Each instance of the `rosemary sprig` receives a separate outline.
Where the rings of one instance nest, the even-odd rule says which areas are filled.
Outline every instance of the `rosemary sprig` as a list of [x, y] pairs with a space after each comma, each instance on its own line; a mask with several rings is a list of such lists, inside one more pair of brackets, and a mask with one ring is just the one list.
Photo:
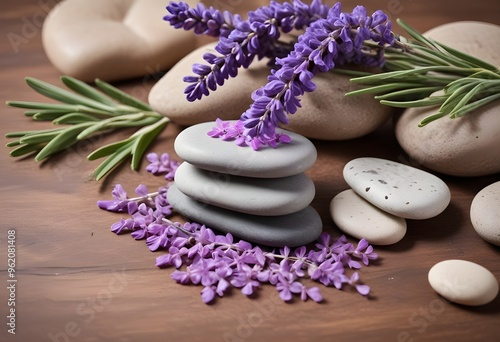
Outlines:
[[65, 125], [57, 128], [7, 133], [5, 137], [18, 139], [8, 143], [6, 147], [15, 147], [9, 154], [14, 157], [35, 153], [35, 161], [41, 161], [84, 140], [92, 137], [99, 133], [107, 133], [126, 128], [136, 127], [140, 129], [126, 139], [101, 147], [90, 154], [87, 158], [91, 160], [107, 157], [92, 173], [92, 177], [99, 181], [117, 166], [131, 157], [131, 169], [137, 170], [143, 155], [150, 144], [166, 126], [170, 120], [158, 113], [154, 112], [148, 104], [133, 97], [101, 80], [95, 80], [97, 89], [83, 82], [68, 76], [62, 76], [61, 80], [69, 90], [64, 89], [33, 78], [26, 78], [27, 84], [37, 92], [61, 103], [50, 103], [15, 101], [8, 101], [6, 105], [27, 109], [24, 114], [38, 121], [51, 121], [55, 125]]
[[[401, 36], [394, 46], [384, 49], [385, 62], [383, 72], [375, 74], [355, 72], [355, 74], [347, 70], [341, 72], [353, 75], [352, 82], [367, 85], [367, 87], [347, 93], [346, 96], [370, 93], [382, 104], [402, 108], [439, 106], [436, 113], [426, 117], [418, 125], [423, 126], [445, 116], [456, 118], [463, 116], [476, 109], [500, 98], [500, 69], [484, 61], [454, 49], [430, 38], [426, 38], [399, 18], [397, 22], [411, 38], [408, 40]], [[370, 48], [377, 49], [381, 48], [374, 44]]]

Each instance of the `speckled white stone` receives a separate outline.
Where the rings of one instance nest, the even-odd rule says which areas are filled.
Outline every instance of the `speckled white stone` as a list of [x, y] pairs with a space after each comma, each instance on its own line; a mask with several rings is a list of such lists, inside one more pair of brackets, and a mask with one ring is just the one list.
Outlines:
[[[179, 157], [193, 165], [206, 170], [235, 175], [260, 178], [274, 178], [290, 176], [304, 172], [313, 165], [317, 157], [317, 151], [311, 141], [304, 137], [292, 132], [286, 132], [292, 138], [292, 142], [288, 144], [282, 144], [275, 148], [263, 148], [256, 151], [247, 146], [243, 147], [237, 145], [232, 141], [225, 141], [221, 139], [209, 137], [207, 133], [215, 126], [215, 122], [206, 122], [188, 127], [179, 134], [175, 140], [174, 145], [175, 150]], [[277, 132], [284, 132], [278, 128]]]
[[354, 159], [346, 164], [343, 171], [344, 178], [351, 188], [359, 195], [377, 207], [393, 215], [410, 219], [426, 219], [436, 216], [446, 209], [451, 198], [448, 186], [439, 178], [427, 172], [406, 165], [383, 159], [366, 157]]
[[472, 202], [470, 210], [470, 216], [473, 227], [480, 236], [487, 241], [500, 247], [500, 180], [486, 187], [476, 194]]
[[278, 247], [282, 247], [286, 246], [293, 247], [304, 245], [314, 241], [318, 238], [322, 230], [322, 222], [320, 216], [311, 206], [292, 214], [277, 216], [261, 216], [245, 214], [209, 205], [195, 200], [185, 195], [174, 185], [169, 188], [167, 194], [167, 198], [169, 202], [177, 212], [190, 219], [196, 222], [201, 222], [208, 227], [212, 228], [224, 233], [230, 233], [234, 236], [257, 244]]
[[374, 245], [390, 245], [398, 242], [405, 236], [407, 229], [406, 219], [397, 217], [379, 209], [368, 202], [358, 195], [352, 189], [348, 189], [340, 193], [333, 198], [330, 204], [330, 213], [334, 222], [341, 231], [354, 237], [359, 239], [364, 238]]
[[223, 174], [200, 169], [184, 161], [176, 171], [175, 180], [177, 186], [181, 192], [199, 201], [227, 209], [255, 215], [272, 216], [289, 214], [303, 209], [309, 205], [313, 199], [315, 194], [314, 184], [310, 178], [303, 173], [287, 177], [270, 179], [245, 177]]
[[478, 264], [469, 261], [461, 260], [445, 260], [434, 265], [430, 270], [428, 274], [428, 281], [433, 289], [442, 296], [451, 301], [460, 304], [471, 306], [477, 306], [486, 304], [494, 300], [498, 294], [499, 288], [498, 282], [494, 275], [486, 268]]

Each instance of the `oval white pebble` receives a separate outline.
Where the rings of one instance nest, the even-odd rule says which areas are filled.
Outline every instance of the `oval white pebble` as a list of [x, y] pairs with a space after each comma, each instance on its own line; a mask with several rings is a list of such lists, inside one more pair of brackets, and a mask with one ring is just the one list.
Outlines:
[[451, 199], [450, 191], [447, 185], [439, 178], [427, 172], [406, 165], [383, 159], [366, 157], [354, 159], [346, 164], [343, 171], [344, 178], [351, 188], [359, 195], [377, 207], [393, 215], [410, 219], [426, 219], [436, 216], [446, 209]]
[[472, 202], [470, 210], [470, 215], [472, 224], [477, 233], [485, 240], [500, 247], [500, 180], [486, 187], [476, 194]]
[[178, 168], [175, 175], [175, 182], [180, 191], [190, 197], [202, 202], [227, 209], [254, 215], [273, 216], [289, 214], [303, 209], [309, 205], [315, 196], [315, 189], [313, 181], [303, 173], [288, 177], [264, 179], [237, 176], [202, 170], [184, 161]]
[[340, 193], [333, 198], [330, 204], [330, 212], [333, 220], [340, 230], [347, 234], [359, 239], [364, 238], [374, 245], [388, 245], [396, 243], [405, 236], [407, 229], [406, 219], [397, 217], [381, 210], [368, 202], [358, 195], [352, 189], [348, 189]]
[[[282, 144], [275, 148], [266, 147], [256, 151], [247, 146], [243, 147], [237, 145], [232, 141], [226, 141], [208, 136], [207, 133], [215, 126], [215, 122], [206, 122], [188, 127], [179, 134], [175, 140], [174, 147], [177, 154], [184, 160], [202, 169], [228, 174], [250, 177], [263, 178], [275, 178], [295, 175], [303, 172], [310, 168], [316, 160], [317, 156], [316, 148], [307, 138], [292, 132], [285, 132], [292, 138], [292, 142], [288, 144]], [[278, 129], [277, 133], [286, 131]]]
[[169, 202], [177, 212], [188, 218], [225, 233], [230, 233], [235, 237], [243, 239], [247, 241], [263, 245], [277, 247], [294, 247], [304, 245], [314, 241], [318, 238], [322, 231], [322, 221], [315, 209], [309, 206], [304, 209], [294, 213], [286, 215], [274, 216], [262, 216], [245, 214], [209, 205], [195, 200], [185, 195], [173, 184], [167, 192], [167, 197]]
[[477, 306], [486, 304], [494, 300], [498, 294], [499, 288], [498, 282], [494, 275], [486, 268], [478, 264], [469, 261], [461, 260], [446, 260], [435, 264], [430, 270], [428, 274], [428, 280], [432, 288], [443, 297], [455, 303], [472, 306]]

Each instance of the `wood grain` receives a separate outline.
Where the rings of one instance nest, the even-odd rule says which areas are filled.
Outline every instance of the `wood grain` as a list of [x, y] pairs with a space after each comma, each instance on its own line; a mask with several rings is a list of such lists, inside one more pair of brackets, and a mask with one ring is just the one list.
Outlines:
[[[115, 140], [115, 136], [98, 138], [89, 144], [83, 144], [46, 162], [37, 165], [31, 158], [10, 159], [6, 147], [0, 153], [0, 211], [2, 215], [0, 229], [0, 313], [3, 318], [0, 333], [1, 341], [335, 341], [496, 341], [500, 335], [500, 296], [488, 305], [470, 308], [450, 303], [438, 296], [428, 285], [427, 272], [432, 265], [444, 259], [461, 258], [482, 264], [500, 280], [500, 248], [487, 243], [476, 234], [470, 222], [469, 209], [474, 195], [485, 186], [500, 179], [500, 175], [472, 178], [441, 177], [451, 188], [452, 200], [450, 205], [439, 217], [422, 221], [408, 221], [408, 235], [397, 245], [377, 248], [381, 261], [361, 271], [362, 280], [372, 288], [372, 294], [368, 300], [348, 290], [321, 289], [326, 301], [322, 304], [307, 302], [281, 303], [274, 288], [265, 285], [251, 300], [236, 291], [208, 306], [200, 302], [199, 287], [177, 285], [170, 277], [172, 270], [158, 270], [154, 264], [157, 253], [151, 253], [143, 242], [134, 241], [130, 236], [115, 236], [108, 229], [120, 216], [101, 211], [95, 206], [98, 199], [108, 198], [114, 184], [119, 183], [132, 192], [137, 184], [144, 183], [153, 188], [162, 185], [162, 179], [153, 177], [142, 169], [137, 174], [125, 166], [103, 182], [88, 181], [88, 175], [97, 164], [84, 160], [90, 149]], [[0, 100], [44, 100], [28, 88], [23, 79], [27, 75], [58, 84], [59, 72], [47, 61], [40, 39], [41, 22], [54, 1], [32, 0], [2, 1], [0, 13]], [[315, 183], [318, 192], [313, 204], [321, 215], [326, 231], [339, 236], [328, 213], [329, 202], [339, 192], [348, 188], [342, 177], [342, 166], [351, 159], [362, 156], [380, 157], [411, 164], [410, 160], [398, 146], [394, 136], [392, 124], [388, 124], [364, 138], [340, 142], [314, 142], [318, 150], [318, 161], [308, 173]], [[479, 0], [470, 2], [410, 0], [352, 1], [344, 1], [345, 10], [361, 3], [371, 10], [379, 8], [392, 13], [391, 18], [401, 17], [421, 31], [446, 22], [458, 20], [481, 20], [499, 24], [500, 3], [496, 0]], [[16, 335], [7, 334], [6, 244], [7, 230], [16, 229], [17, 260]], [[1, 145], [9, 141], [3, 137], [7, 132], [49, 126], [45, 123], [34, 123], [19, 110], [3, 106], [0, 117]], [[149, 77], [118, 83], [119, 87], [145, 100], [155, 78]], [[173, 140], [181, 128], [171, 124], [150, 151], [173, 153]], [[239, 11], [250, 2], [220, 0]], [[13, 37], [22, 38], [16, 45], [12, 43]]]

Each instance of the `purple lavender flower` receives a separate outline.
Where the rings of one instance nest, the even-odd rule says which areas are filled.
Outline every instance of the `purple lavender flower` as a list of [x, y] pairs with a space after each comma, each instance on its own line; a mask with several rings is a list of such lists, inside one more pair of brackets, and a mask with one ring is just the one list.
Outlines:
[[174, 180], [175, 172], [180, 164], [178, 161], [172, 160], [168, 153], [164, 153], [159, 156], [155, 153], [149, 153], [146, 157], [150, 164], [146, 167], [146, 171], [150, 172], [153, 174], [166, 174], [164, 179], [170, 180]]
[[[248, 21], [235, 16], [231, 22], [233, 26], [227, 25], [228, 30], [220, 33], [219, 41], [215, 49], [221, 56], [208, 53], [202, 57], [210, 65], [193, 64], [193, 72], [197, 75], [184, 77], [185, 82], [192, 83], [184, 90], [188, 101], [193, 101], [209, 94], [209, 90], [216, 90], [217, 86], [221, 86], [227, 78], [236, 76], [240, 67], [247, 68], [255, 58], [261, 59], [265, 57], [272, 58], [284, 56], [289, 50], [279, 39], [282, 33], [287, 33], [295, 29], [301, 30], [315, 20], [326, 17], [327, 7], [321, 3], [321, 0], [314, 0], [310, 6], [299, 0], [294, 0], [293, 4], [286, 2], [282, 3], [271, 1], [270, 5], [261, 7], [248, 13]], [[194, 27], [196, 33], [216, 34], [219, 27], [223, 26], [221, 15], [215, 13], [212, 8], [208, 9], [202, 5], [198, 5], [196, 9], [191, 9], [184, 3], [171, 3], [167, 8], [173, 15], [165, 17], [174, 27], [189, 29]], [[212, 29], [207, 26], [207, 22], [212, 22]]]
[[[112, 195], [114, 199], [108, 207], [116, 209], [121, 206], [125, 212], [123, 202], [135, 204], [135, 209], [129, 212], [130, 217], [113, 224], [111, 230], [117, 234], [128, 231], [135, 240], [144, 240], [151, 251], [169, 251], [156, 258], [156, 267], [172, 267], [176, 269], [170, 276], [177, 282], [184, 285], [191, 284], [204, 286], [201, 292], [202, 301], [208, 303], [214, 300], [217, 296], [222, 297], [230, 287], [240, 288], [243, 294], [249, 296], [255, 293], [264, 282], [274, 286], [283, 300], [289, 301], [295, 296], [304, 300], [311, 299], [316, 302], [321, 302], [323, 298], [317, 287], [306, 288], [299, 279], [307, 277], [314, 281], [340, 289], [345, 285], [353, 286], [363, 297], [369, 294], [370, 288], [360, 282], [359, 274], [355, 272], [349, 276], [346, 272], [355, 265], [357, 269], [363, 266], [354, 259], [362, 260], [365, 265], [378, 257], [366, 240], [360, 240], [356, 247], [344, 236], [334, 239], [327, 233], [322, 234], [314, 249], [309, 250], [304, 246], [291, 250], [287, 246], [277, 251], [267, 251], [242, 240], [235, 240], [231, 234], [219, 235], [209, 228], [199, 223], [183, 223], [173, 222], [164, 216], [173, 214], [165, 194], [169, 186], [160, 187], [157, 192], [149, 193], [146, 185], [139, 185], [135, 191], [138, 197], [129, 199], [122, 186], [118, 185], [113, 189]], [[231, 128], [220, 121], [213, 133], [222, 135], [231, 134]]]
[[186, 30], [192, 30], [197, 34], [202, 34], [216, 37], [221, 36], [226, 37], [234, 28], [234, 22], [238, 22], [241, 20], [238, 15], [233, 16], [232, 14], [227, 11], [222, 12], [211, 6], [207, 8], [203, 3], [198, 3], [196, 8], [190, 8], [189, 5], [183, 2], [171, 2], [166, 8], [170, 14], [163, 17], [163, 19], [169, 22], [174, 27], [178, 29], [182, 28]]
[[[275, 137], [275, 129], [280, 123], [288, 124], [288, 114], [294, 114], [300, 106], [300, 98], [304, 93], [314, 91], [316, 87], [312, 79], [319, 72], [325, 72], [334, 68], [336, 64], [343, 64], [349, 62], [361, 62], [364, 51], [362, 47], [365, 40], [371, 39], [382, 45], [394, 43], [394, 37], [391, 31], [391, 24], [386, 15], [379, 11], [375, 12], [372, 17], [366, 15], [366, 10], [360, 6], [356, 7], [351, 14], [341, 12], [341, 5], [338, 3], [330, 9], [326, 18], [312, 22], [303, 35], [299, 36], [292, 52], [285, 58], [277, 59], [276, 63], [280, 68], [272, 71], [267, 84], [254, 92], [252, 96], [254, 102], [247, 111], [243, 113], [240, 119], [246, 129], [244, 133], [252, 139], [258, 137], [266, 144]], [[377, 63], [381, 59], [377, 55]]]
[[96, 203], [100, 209], [116, 212], [122, 212], [126, 209], [129, 202], [128, 196], [122, 185], [116, 184], [111, 194], [114, 199], [112, 200], [100, 200]]

